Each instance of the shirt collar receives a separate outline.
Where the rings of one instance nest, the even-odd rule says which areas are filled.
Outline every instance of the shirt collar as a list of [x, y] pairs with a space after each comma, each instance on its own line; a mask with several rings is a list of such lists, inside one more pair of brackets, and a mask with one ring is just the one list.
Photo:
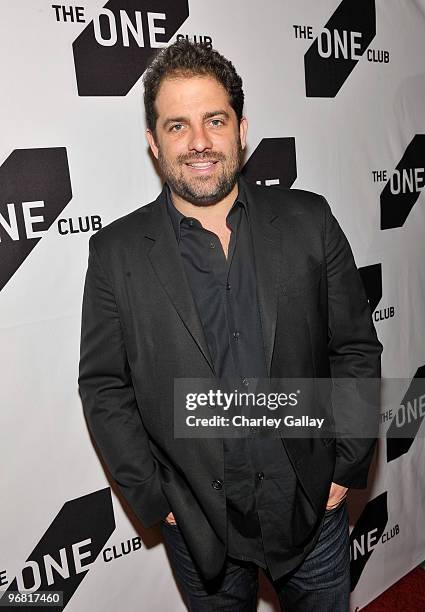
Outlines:
[[[165, 184], [166, 190], [166, 198], [167, 210], [178, 242], [180, 241], [181, 231], [181, 222], [185, 219], [191, 218], [182, 214], [175, 206], [173, 202], [171, 192], [168, 184]], [[247, 198], [242, 181], [238, 181], [238, 195], [229, 212], [228, 217], [231, 213], [238, 205], [245, 210], [248, 221], [249, 221], [249, 216]]]

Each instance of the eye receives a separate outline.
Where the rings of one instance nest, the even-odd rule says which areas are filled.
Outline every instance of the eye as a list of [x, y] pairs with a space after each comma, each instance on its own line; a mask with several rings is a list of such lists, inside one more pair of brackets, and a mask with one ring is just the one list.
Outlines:
[[214, 127], [219, 127], [217, 126], [223, 125], [224, 122], [220, 119], [213, 119], [212, 118], [211, 123]]
[[176, 124], [175, 124], [170, 127], [170, 131], [175, 132], [179, 132], [183, 128], [183, 124], [179, 123], [178, 123]]

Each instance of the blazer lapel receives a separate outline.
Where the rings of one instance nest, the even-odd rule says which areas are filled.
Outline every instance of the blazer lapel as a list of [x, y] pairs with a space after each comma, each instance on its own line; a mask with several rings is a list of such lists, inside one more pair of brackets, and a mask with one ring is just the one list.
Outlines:
[[152, 204], [151, 223], [145, 233], [146, 238], [154, 242], [148, 253], [151, 264], [169, 298], [184, 324], [194, 339], [208, 363], [214, 374], [214, 367], [203, 330], [186, 276], [175, 236], [166, 208], [165, 187], [156, 201]]
[[252, 190], [247, 182], [242, 179], [248, 202], [250, 221], [254, 252], [257, 282], [257, 291], [264, 341], [266, 362], [268, 374], [270, 376], [271, 365], [276, 328], [278, 295], [281, 259], [281, 234], [279, 228], [273, 225], [273, 221], [279, 216], [271, 210], [268, 200], [264, 195]]

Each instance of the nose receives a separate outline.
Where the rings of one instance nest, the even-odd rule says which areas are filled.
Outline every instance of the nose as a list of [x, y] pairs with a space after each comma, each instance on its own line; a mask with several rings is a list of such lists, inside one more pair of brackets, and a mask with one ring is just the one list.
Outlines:
[[189, 150], [200, 152], [204, 151], [212, 148], [212, 142], [210, 136], [204, 124], [196, 126], [192, 126], [191, 135], [188, 144]]

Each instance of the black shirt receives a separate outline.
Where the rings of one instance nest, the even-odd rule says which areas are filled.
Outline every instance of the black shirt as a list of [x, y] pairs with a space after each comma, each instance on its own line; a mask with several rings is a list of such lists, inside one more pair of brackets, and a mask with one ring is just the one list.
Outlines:
[[[186, 274], [214, 365], [216, 377], [222, 379], [239, 380], [245, 391], [251, 391], [256, 378], [267, 378], [267, 372], [256, 286], [255, 264], [251, 238], [248, 201], [242, 185], [239, 181], [238, 195], [225, 220], [231, 231], [227, 260], [218, 235], [204, 228], [197, 219], [183, 216], [174, 206], [169, 188], [167, 190], [167, 208], [178, 243]], [[293, 528], [305, 522], [308, 537], [313, 518], [312, 510], [297, 479], [283, 444], [280, 438], [261, 437], [251, 428], [250, 437], [224, 439], [225, 488], [228, 520], [228, 555], [238, 559], [252, 561], [269, 571], [274, 580], [293, 569], [307, 553], [314, 543], [311, 536], [306, 543], [293, 542]], [[300, 516], [301, 509], [308, 514]]]

